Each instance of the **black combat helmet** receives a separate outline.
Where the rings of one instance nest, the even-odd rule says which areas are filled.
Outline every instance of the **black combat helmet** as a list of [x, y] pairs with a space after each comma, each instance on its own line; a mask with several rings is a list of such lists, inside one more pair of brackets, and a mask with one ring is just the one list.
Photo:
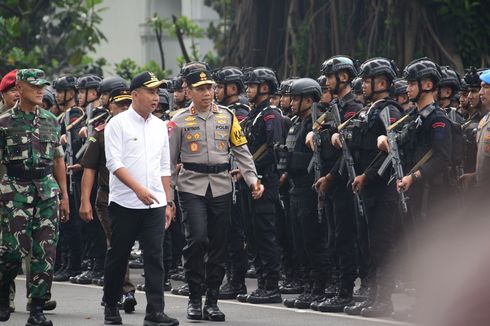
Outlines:
[[122, 78], [118, 76], [111, 76], [113, 77], [108, 77], [103, 79], [100, 83], [98, 89], [98, 93], [100, 94], [105, 93], [109, 93], [113, 90], [117, 88], [129, 89], [126, 81]]
[[357, 76], [357, 70], [354, 63], [353, 59], [345, 55], [339, 55], [331, 57], [322, 64], [321, 69], [322, 74], [326, 75], [333, 74], [337, 74], [343, 70], [347, 71], [351, 79]]
[[325, 75], [320, 75], [317, 79], [317, 81], [320, 86], [322, 90], [325, 89], [326, 89], [326, 83], [327, 79]]
[[170, 103], [170, 96], [168, 91], [167, 90], [163, 88], [159, 88], [158, 90], [159, 98], [159, 105], [164, 107], [168, 108]]
[[383, 75], [388, 78], [389, 83], [393, 82], [397, 75], [397, 68], [393, 61], [382, 57], [376, 57], [367, 60], [360, 66], [359, 77], [364, 78], [372, 78]]
[[42, 101], [46, 103], [47, 107], [49, 108], [55, 104], [55, 97], [52, 91], [47, 88], [44, 91], [44, 93]]
[[436, 87], [441, 78], [441, 72], [439, 66], [427, 57], [417, 59], [409, 63], [405, 68], [403, 72], [403, 78], [409, 81], [420, 81], [425, 78], [430, 78], [434, 84], [434, 88]]
[[267, 83], [269, 86], [269, 91], [271, 95], [276, 92], [278, 88], [278, 79], [275, 73], [272, 69], [265, 67], [258, 67], [248, 71], [244, 75], [244, 84], [258, 84]]
[[286, 79], [281, 82], [279, 87], [279, 91], [281, 95], [290, 95], [290, 90], [292, 83], [298, 78], [288, 78], [290, 79]]
[[358, 77], [355, 77], [351, 83], [351, 85], [353, 92], [357, 95], [359, 95], [363, 93], [362, 88], [362, 78]]
[[448, 66], [442, 66], [441, 69], [441, 78], [439, 82], [439, 88], [446, 87], [448, 87], [452, 89], [452, 93], [453, 95], [460, 91], [460, 79], [461, 79], [459, 75], [455, 70]]
[[398, 96], [407, 94], [407, 90], [408, 84], [406, 80], [401, 78], [397, 79], [395, 79], [393, 85], [393, 92], [394, 96]]
[[60, 91], [73, 89], [76, 90], [77, 83], [77, 79], [73, 76], [69, 75], [70, 76], [64, 76], [60, 77], [53, 82], [52, 86], [54, 90]]
[[213, 78], [217, 84], [231, 84], [235, 83], [237, 85], [239, 93], [242, 93], [245, 87], [243, 80], [244, 75], [242, 71], [237, 67], [232, 66], [228, 66], [217, 70], [213, 73]]
[[80, 77], [79, 77], [77, 81], [77, 87], [79, 90], [86, 89], [93, 89], [98, 90], [100, 84], [102, 80], [99, 76], [93, 75], [88, 75]]
[[293, 80], [292, 85], [291, 83], [289, 94], [292, 96], [300, 96], [304, 97], [307, 96], [311, 96], [315, 102], [319, 101], [322, 95], [322, 91], [320, 86], [316, 80], [309, 78], [300, 78]]
[[465, 81], [469, 89], [470, 88], [480, 88], [481, 84], [481, 80], [480, 80], [478, 71], [476, 67], [470, 67], [469, 69], [465, 69], [464, 81]]

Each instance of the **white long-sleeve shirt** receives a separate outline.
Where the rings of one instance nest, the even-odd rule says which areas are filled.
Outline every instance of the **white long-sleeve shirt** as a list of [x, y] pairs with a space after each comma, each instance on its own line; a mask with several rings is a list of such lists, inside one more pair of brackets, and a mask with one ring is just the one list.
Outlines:
[[[152, 115], [146, 120], [141, 116], [130, 106], [128, 110], [117, 115], [109, 121], [104, 131], [105, 143], [106, 165], [110, 173], [109, 188], [109, 202], [114, 202], [126, 208], [140, 209], [161, 207], [166, 205], [166, 195], [161, 180], [161, 176], [171, 176], [168, 133], [167, 126], [163, 121]], [[150, 191], [160, 201], [150, 206], [146, 205], [138, 199], [135, 193], [115, 176], [114, 172], [123, 167], [127, 169], [133, 178]]]

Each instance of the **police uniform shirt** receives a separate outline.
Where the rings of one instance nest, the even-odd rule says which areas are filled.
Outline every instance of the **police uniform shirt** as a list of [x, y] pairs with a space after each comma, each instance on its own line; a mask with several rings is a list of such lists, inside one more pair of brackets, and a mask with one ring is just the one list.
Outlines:
[[109, 202], [113, 201], [124, 207], [134, 209], [150, 208], [137, 198], [136, 193], [119, 180], [113, 173], [124, 167], [128, 170], [132, 177], [145, 187], [155, 196], [159, 203], [152, 204], [151, 208], [161, 207], [167, 204], [165, 192], [160, 177], [170, 176], [170, 162], [167, 130], [164, 122], [151, 114], [146, 120], [135, 111], [131, 105], [128, 110], [119, 114], [111, 119], [105, 128], [105, 143], [106, 165], [110, 173], [109, 184]]
[[169, 131], [172, 174], [172, 187], [177, 187], [178, 191], [190, 193], [204, 197], [209, 185], [214, 198], [232, 192], [232, 180], [228, 170], [217, 173], [201, 173], [182, 167], [177, 176], [175, 169], [178, 162], [189, 163], [211, 166], [228, 164], [230, 160], [230, 149], [236, 160], [245, 181], [249, 186], [256, 183], [257, 175], [252, 157], [247, 146], [247, 141], [235, 116], [232, 112], [213, 103], [211, 109], [207, 112], [199, 112], [192, 103], [187, 109], [175, 116], [168, 124]]
[[478, 147], [476, 167], [476, 175], [477, 187], [482, 188], [490, 189], [490, 113], [487, 113], [479, 123], [477, 138], [478, 143]]
[[101, 125], [96, 127], [93, 134], [88, 139], [89, 144], [80, 162], [83, 167], [98, 171], [98, 177], [97, 182], [99, 187], [108, 188], [109, 186], [109, 172], [106, 167], [106, 162], [104, 146], [104, 129], [105, 125]]

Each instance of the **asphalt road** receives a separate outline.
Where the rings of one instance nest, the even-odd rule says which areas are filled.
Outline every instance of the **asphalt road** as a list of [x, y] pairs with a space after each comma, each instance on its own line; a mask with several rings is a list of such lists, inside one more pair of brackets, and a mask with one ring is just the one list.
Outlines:
[[[407, 325], [388, 319], [369, 319], [341, 314], [333, 314], [317, 312], [309, 310], [302, 310], [288, 309], [281, 304], [255, 305], [224, 300], [219, 302], [220, 307], [226, 315], [226, 324], [239, 326], [260, 325], [282, 325], [286, 326], [311, 325], [353, 326], [388, 325]], [[54, 283], [52, 291], [53, 297], [58, 303], [56, 310], [46, 313], [56, 326], [103, 325], [103, 307], [99, 304], [102, 296], [102, 288], [95, 286], [87, 286], [68, 283]], [[166, 313], [180, 321], [180, 325], [208, 324], [213, 323], [208, 321], [188, 321], [185, 316], [187, 298], [166, 293]], [[25, 294], [25, 279], [20, 275], [17, 280], [16, 311], [5, 325], [14, 326], [24, 326], [28, 317], [25, 307], [26, 303]], [[138, 302], [135, 313], [127, 314], [121, 311], [124, 325], [142, 325], [144, 317], [145, 301], [144, 293], [138, 291], [136, 297]], [[401, 295], [394, 295], [395, 307], [399, 308], [410, 304], [411, 298]], [[142, 270], [132, 270], [132, 274], [137, 282], [142, 280], [140, 274]], [[247, 280], [249, 290], [255, 288], [256, 280]], [[175, 287], [179, 282], [172, 281]]]

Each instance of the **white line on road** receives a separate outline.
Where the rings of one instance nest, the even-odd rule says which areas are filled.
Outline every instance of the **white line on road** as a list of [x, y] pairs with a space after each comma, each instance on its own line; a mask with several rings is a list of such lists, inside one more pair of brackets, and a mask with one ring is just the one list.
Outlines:
[[[307, 309], [293, 309], [285, 307], [268, 305], [262, 304], [255, 304], [243, 303], [235, 301], [223, 300], [219, 300], [220, 304], [243, 305], [241, 306], [255, 307], [267, 309], [288, 311], [289, 312], [294, 312], [304, 314], [312, 314], [325, 316], [329, 316], [335, 318], [340, 318], [357, 320], [367, 322], [374, 322], [384, 324], [392, 325], [413, 326], [413, 324], [402, 322], [397, 321], [374, 318], [367, 318], [359, 316], [353, 316], [345, 314], [339, 313], [327, 313], [319, 312]], [[78, 287], [84, 287], [88, 288], [101, 289], [101, 287], [93, 285], [86, 285], [76, 284], [64, 282], [53, 282], [53, 284]], [[187, 297], [166, 293], [165, 292], [165, 297], [170, 297], [174, 298], [187, 299]], [[17, 279], [25, 281], [25, 277], [17, 277]], [[146, 293], [143, 291], [137, 291], [135, 291], [142, 294]]]

